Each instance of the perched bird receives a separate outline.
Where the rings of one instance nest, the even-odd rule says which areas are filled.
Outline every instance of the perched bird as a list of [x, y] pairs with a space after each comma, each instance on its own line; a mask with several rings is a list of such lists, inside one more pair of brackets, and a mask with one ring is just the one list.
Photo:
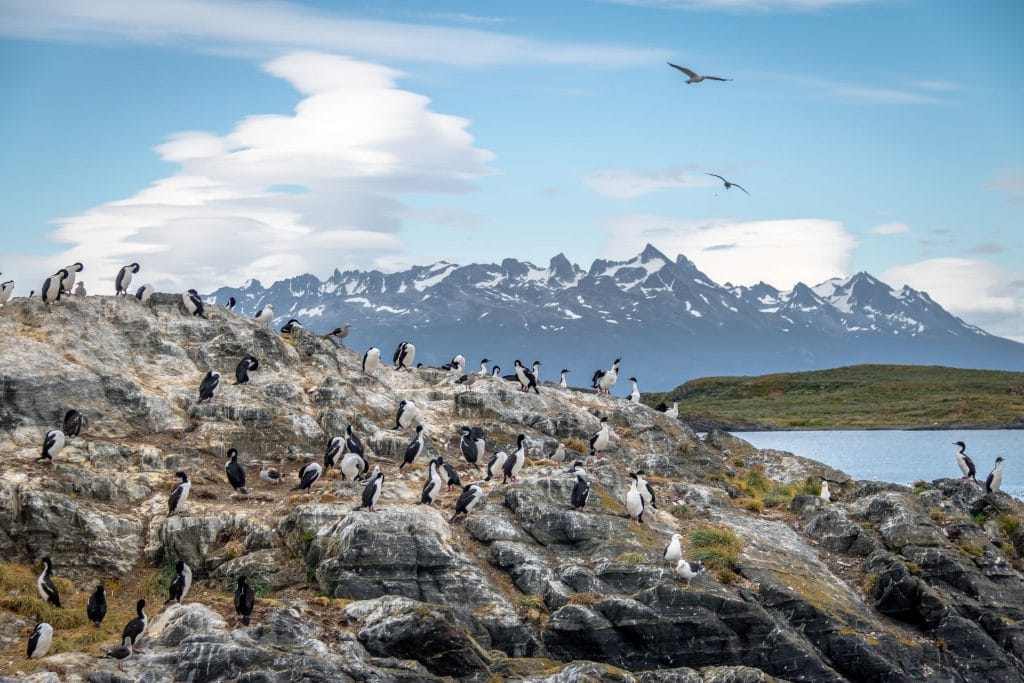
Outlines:
[[636, 472], [630, 472], [629, 476], [631, 480], [630, 487], [626, 495], [626, 507], [631, 519], [639, 523], [643, 523], [643, 515], [645, 508], [643, 499], [638, 486], [638, 478]]
[[677, 533], [672, 535], [670, 542], [666, 546], [663, 555], [664, 559], [669, 562], [677, 562], [682, 559], [681, 550], [681, 542], [680, 544], [681, 535]]
[[168, 500], [168, 515], [181, 514], [184, 510], [190, 491], [191, 483], [186, 472], [180, 471], [175, 473], [181, 480], [179, 484], [174, 488]]
[[986, 486], [986, 492], [992, 494], [1000, 492], [1001, 485], [1003, 480], [1002, 465], [1004, 461], [1004, 457], [996, 457], [994, 468], [986, 479], [985, 488]]
[[525, 449], [525, 435], [520, 433], [517, 437], [517, 449], [506, 459], [502, 468], [503, 474], [503, 483], [510, 480], [515, 482], [519, 473], [524, 465], [526, 456]]
[[441, 366], [441, 369], [447, 371], [455, 371], [462, 372], [465, 368], [465, 357], [461, 354], [457, 354], [447, 363]]
[[236, 449], [232, 448], [227, 451], [228, 460], [225, 465], [225, 469], [228, 481], [232, 486], [234, 490], [245, 495], [249, 495], [245, 485], [246, 477], [244, 468], [237, 462], [238, 453]]
[[262, 325], [266, 326], [270, 324], [274, 317], [274, 312], [272, 303], [267, 305], [259, 309], [255, 315], [254, 320]]
[[234, 595], [234, 607], [236, 612], [240, 615], [243, 625], [249, 626], [250, 618], [254, 608], [255, 602], [255, 592], [251, 585], [249, 584], [245, 575], [240, 575], [237, 580], [237, 585]]
[[447, 491], [451, 491], [454, 486], [462, 487], [462, 482], [456, 469], [449, 463], [442, 460], [439, 470], [440, 473], [447, 486]]
[[739, 185], [730, 181], [719, 175], [711, 173], [707, 173], [707, 175], [712, 176], [718, 178], [723, 181], [724, 185], [727, 190], [733, 187], [737, 187], [750, 196], [750, 193], [746, 189]]
[[380, 349], [371, 346], [364, 355], [362, 361], [362, 370], [364, 374], [372, 374], [379, 364], [380, 360]]
[[551, 456], [551, 460], [567, 462], [570, 457], [570, 455], [566, 447], [563, 443], [558, 443], [555, 450]]
[[486, 449], [485, 435], [483, 429], [479, 427], [471, 427], [465, 426], [461, 428], [462, 436], [460, 443], [460, 449], [466, 461], [476, 469], [479, 470], [478, 460], [483, 457]]
[[187, 312], [193, 316], [207, 319], [204, 308], [203, 302], [198, 293], [195, 289], [190, 289], [182, 295], [182, 299], [183, 305]]
[[396, 430], [407, 428], [418, 418], [418, 409], [415, 403], [411, 400], [402, 400], [399, 405], [396, 415], [396, 425], [391, 429]]
[[13, 292], [15, 283], [13, 280], [8, 280], [0, 284], [0, 305], [5, 304], [10, 298]]
[[132, 263], [120, 269], [115, 279], [116, 295], [126, 296], [128, 288], [132, 280], [133, 274], [138, 273], [140, 269], [139, 263]]
[[188, 564], [181, 560], [177, 560], [175, 567], [175, 576], [170, 585], [169, 590], [169, 597], [165, 604], [173, 602], [181, 604], [188, 593], [192, 583], [192, 571]]
[[463, 488], [462, 492], [456, 502], [454, 513], [448, 523], [453, 523], [459, 514], [467, 516], [472, 509], [483, 499], [484, 493], [481, 487], [475, 484], [472, 484]]
[[608, 371], [599, 370], [595, 371], [592, 380], [592, 384], [593, 388], [597, 389], [599, 394], [608, 394], [616, 382], [621, 360], [620, 358], [616, 358], [611, 367]]
[[379, 467], [375, 467], [373, 474], [369, 482], [362, 492], [361, 504], [354, 509], [358, 510], [365, 508], [372, 512], [381, 495], [382, 491], [384, 476]]
[[64, 294], [71, 295], [75, 286], [77, 273], [81, 272], [84, 268], [83, 264], [77, 261], [76, 263], [66, 266], [62, 269], [68, 274], [63, 279], [61, 283], [61, 287]]
[[501, 378], [501, 367], [497, 365], [492, 367], [491, 374], [491, 378]]
[[665, 413], [665, 416], [673, 419], [678, 418], [679, 413], [678, 406], [678, 401], [672, 403], [673, 404], [671, 408], [667, 408], [661, 412]]
[[491, 361], [487, 358], [483, 358], [480, 363], [480, 369], [478, 375], [481, 377], [485, 377], [489, 374], [487, 368], [487, 364]]
[[327, 470], [338, 464], [338, 457], [344, 454], [345, 446], [345, 441], [343, 437], [339, 436], [334, 436], [329, 441], [325, 450], [324, 459], [324, 469]]
[[412, 370], [416, 350], [414, 345], [409, 342], [402, 342], [397, 346], [393, 356], [393, 363], [396, 370], [401, 369]]
[[963, 474], [962, 481], [969, 479], [976, 480], [976, 468], [972, 459], [965, 453], [966, 447], [965, 442], [959, 441], [953, 444], [959, 446], [959, 450], [956, 456], [957, 462], [960, 469]]
[[74, 297], [83, 298], [87, 295], [86, 289], [82, 281], [78, 281], [73, 292]]
[[527, 369], [518, 359], [514, 361], [515, 377], [519, 381], [521, 390], [527, 392], [532, 388], [539, 395], [539, 390], [537, 386], [537, 380], [535, 375], [532, 371]]
[[44, 657], [47, 653], [52, 643], [53, 633], [53, 629], [51, 625], [47, 623], [40, 622], [34, 628], [29, 638], [27, 645], [27, 659], [38, 659]]
[[348, 424], [346, 430], [346, 437], [345, 444], [347, 452], [356, 454], [360, 456], [364, 456], [364, 448], [357, 434], [355, 433], [351, 424]]
[[571, 503], [573, 508], [579, 510], [585, 507], [590, 494], [590, 488], [589, 484], [586, 480], [586, 473], [583, 467], [582, 461], [576, 461], [568, 471], [576, 476], [576, 482], [573, 488], [571, 496]]
[[534, 376], [535, 380], [539, 385], [540, 382], [540, 369], [542, 365], [540, 361], [534, 361], [532, 365], [531, 371]]
[[671, 67], [683, 73], [688, 76], [687, 84], [699, 83], [705, 80], [725, 81], [729, 81], [733, 79], [714, 76], [707, 76], [698, 74], [688, 68], [677, 65], [670, 62], [665, 62]]
[[283, 479], [285, 475], [278, 470], [270, 468], [269, 463], [263, 463], [259, 475], [262, 480], [270, 484], [279, 484]]
[[118, 661], [117, 668], [123, 672], [127, 672], [125, 662], [131, 658], [133, 651], [130, 638], [126, 637], [122, 640], [122, 644], [107, 651], [99, 659], [114, 659]]
[[218, 387], [220, 382], [221, 373], [214, 371], [208, 371], [201, 382], [199, 399], [198, 403], [202, 403], [205, 401], [212, 400], [215, 396]]
[[829, 483], [827, 479], [821, 478], [821, 487], [819, 496], [823, 502], [827, 503], [831, 503], [831, 493], [829, 487]]
[[105, 594], [105, 589], [103, 584], [98, 584], [94, 592], [91, 594], [87, 604], [87, 616], [90, 621], [95, 627], [99, 628], [106, 615], [107, 610], [107, 606]]
[[344, 346], [343, 340], [348, 336], [351, 327], [349, 323], [345, 322], [341, 327], [336, 328], [326, 336], [336, 338], [342, 347]]
[[508, 455], [502, 451], [495, 454], [488, 463], [486, 467], [486, 476], [485, 481], [489, 481], [497, 478], [497, 476], [503, 472], [504, 466], [508, 459]]
[[631, 377], [630, 380], [632, 384], [632, 388], [630, 393], [627, 398], [631, 402], [636, 404], [640, 404], [640, 392], [638, 388], [637, 380], [635, 377]]
[[41, 290], [41, 297], [44, 303], [47, 305], [59, 300], [62, 294], [61, 283], [67, 275], [67, 271], [62, 269], [55, 274], [46, 279]]
[[259, 369], [259, 361], [254, 355], [246, 355], [240, 360], [235, 369], [236, 385], [248, 383], [250, 379], [248, 375], [249, 371], [255, 371]]
[[[137, 290], [135, 295], [136, 299], [145, 304], [151, 297], [155, 290], [151, 284], [144, 284]], [[187, 295], [184, 295], [187, 299]]]
[[470, 373], [468, 374], [464, 374], [455, 380], [454, 383], [465, 387], [467, 391], [471, 391], [472, 387], [476, 380], [478, 376], [476, 373]]
[[602, 452], [608, 448], [610, 441], [610, 429], [607, 423], [608, 417], [601, 417], [599, 430], [592, 435], [589, 441], [591, 452], [590, 454], [599, 457], [601, 456]]
[[364, 457], [358, 453], [347, 453], [342, 458], [339, 468], [342, 474], [342, 480], [348, 480], [355, 481], [359, 480], [368, 469], [368, 463]]
[[60, 597], [57, 589], [52, 581], [52, 563], [50, 558], [46, 555], [41, 561], [43, 568], [40, 574], [37, 578], [37, 590], [40, 597], [48, 603], [58, 608], [61, 607]]
[[567, 380], [566, 375], [570, 373], [571, 371], [567, 369], [561, 369], [559, 385], [562, 388], [567, 388]]
[[85, 424], [85, 420], [81, 413], [75, 409], [69, 409], [65, 414], [63, 421], [63, 431], [66, 436], [79, 436]]
[[688, 561], [680, 558], [677, 563], [676, 568], [677, 575], [686, 580], [688, 585], [696, 576], [704, 571], [704, 567], [701, 562], [693, 561]]
[[642, 469], [636, 472], [637, 476], [637, 484], [644, 502], [645, 507], [656, 508], [656, 501], [654, 489], [651, 484], [645, 478], [645, 473]]
[[44, 437], [44, 442], [40, 456], [36, 461], [44, 461], [52, 464], [54, 459], [61, 451], [65, 445], [66, 441], [65, 434], [60, 430], [56, 429], [52, 429], [47, 431]]
[[309, 490], [312, 486], [321, 476], [323, 469], [318, 462], [311, 462], [304, 465], [299, 471], [298, 475], [300, 480], [299, 484], [291, 489], [292, 491], [303, 490]]
[[427, 477], [421, 492], [421, 497], [418, 504], [424, 504], [431, 505], [440, 493], [444, 483], [440, 470], [443, 459], [436, 458], [430, 461]]
[[137, 645], [148, 626], [149, 619], [144, 610], [146, 603], [145, 599], [138, 599], [136, 607], [137, 613], [137, 617], [128, 622], [122, 632], [122, 642], [128, 641], [135, 652], [143, 652]]
[[404, 452], [403, 461], [399, 467], [399, 471], [405, 466], [411, 464], [423, 451], [425, 447], [425, 442], [423, 436], [423, 425], [418, 425], [414, 435]]
[[225, 304], [225, 308], [230, 311], [233, 311], [237, 303], [235, 298], [232, 296], [230, 296], [226, 305]]
[[288, 321], [281, 329], [281, 334], [290, 334], [294, 331], [298, 329], [302, 329], [304, 327], [301, 322], [293, 318], [288, 320]]

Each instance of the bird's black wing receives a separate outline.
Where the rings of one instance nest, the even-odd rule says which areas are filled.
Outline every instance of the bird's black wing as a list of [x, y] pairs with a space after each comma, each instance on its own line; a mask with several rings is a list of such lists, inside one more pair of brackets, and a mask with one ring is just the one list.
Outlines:
[[137, 617], [128, 622], [122, 632], [121, 639], [130, 638], [130, 641], [133, 645], [143, 632], [145, 626], [141, 618]]
[[666, 62], [669, 66], [678, 70], [684, 73], [690, 77], [696, 77], [698, 74], [687, 68], [668, 62]]
[[206, 375], [203, 380], [200, 387], [200, 400], [212, 398], [214, 390], [219, 383], [219, 378], [210, 375]]
[[966, 464], [968, 468], [968, 476], [972, 478], [972, 479], [976, 478], [976, 467], [973, 461], [970, 457], [965, 454], [963, 457]]
[[353, 434], [346, 438], [346, 443], [348, 451], [356, 454], [362, 456], [364, 451], [361, 441], [357, 435]]
[[735, 183], [731, 183], [732, 186], [740, 189], [750, 196], [752, 196], [750, 194], [746, 189], [739, 185]]
[[728, 182], [725, 178], [717, 174], [711, 173], [706, 173], [707, 175], [712, 176], [718, 178], [724, 182]]
[[49, 450], [56, 442], [56, 434], [51, 431], [46, 434], [42, 451], [42, 455], [45, 456]]
[[987, 493], [992, 493], [991, 485], [993, 481], [994, 477], [994, 471], [987, 476], [985, 483], [985, 488]]
[[379, 477], [371, 481], [364, 489], [362, 493], [362, 506], [369, 508], [373, 503], [373, 498]]
[[175, 601], [180, 601], [183, 590], [184, 590], [185, 580], [184, 574], [180, 573], [176, 575], [169, 588], [169, 597], [168, 602]]
[[168, 510], [170, 514], [175, 510], [182, 495], [184, 488], [184, 482], [176, 486], [168, 500]]
[[649, 481], [645, 481], [647, 491], [649, 492], [651, 499], [650, 503], [652, 507], [656, 508], [656, 498], [654, 490], [650, 482]]
[[461, 481], [457, 471], [453, 466], [447, 463], [444, 463], [444, 468], [447, 475], [447, 483], [450, 487], [453, 485], [462, 487]]
[[592, 380], [592, 387], [597, 389], [599, 380], [606, 374], [604, 370], [596, 370], [593, 375]]
[[393, 357], [392, 363], [397, 364], [402, 353], [404, 346], [404, 342], [398, 345], [395, 350]]
[[37, 624], [30, 636], [27, 646], [27, 657], [30, 657], [38, 644], [41, 636], [42, 626], [41, 624]]

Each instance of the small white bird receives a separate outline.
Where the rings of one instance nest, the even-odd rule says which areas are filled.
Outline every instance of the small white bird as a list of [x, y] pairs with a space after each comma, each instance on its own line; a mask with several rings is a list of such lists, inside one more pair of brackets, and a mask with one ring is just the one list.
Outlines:
[[682, 578], [686, 580], [688, 585], [696, 576], [704, 571], [704, 567], [702, 563], [697, 561], [689, 562], [683, 559], [679, 559], [676, 568], [676, 573]]
[[362, 370], [364, 374], [372, 374], [379, 364], [380, 362], [380, 349], [375, 347], [370, 347], [364, 355], [362, 361]]
[[629, 476], [631, 480], [630, 488], [626, 495], [626, 507], [631, 519], [641, 524], [643, 523], [643, 515], [645, 508], [644, 502], [638, 487], [638, 478], [636, 472], [630, 472]]
[[0, 305], [5, 304], [10, 298], [13, 292], [15, 283], [13, 280], [8, 280], [0, 284]]
[[826, 503], [831, 503], [831, 496], [829, 486], [827, 480], [823, 478], [821, 481], [821, 485], [820, 498]]
[[685, 67], [674, 64], [670, 62], [665, 62], [671, 67], [678, 70], [688, 76], [687, 84], [699, 83], [705, 80], [726, 81], [731, 81], [732, 79], [714, 76], [707, 76], [699, 74]]
[[279, 470], [271, 469], [269, 463], [263, 463], [259, 474], [260, 478], [268, 483], [276, 485], [282, 482], [284, 476]]
[[628, 399], [631, 403], [638, 404], [640, 403], [640, 393], [638, 387], [637, 380], [635, 377], [631, 377], [630, 380], [632, 384], [632, 388], [630, 393]]
[[666, 561], [671, 562], [677, 562], [682, 559], [681, 552], [680, 534], [673, 534], [669, 543], [665, 548], [663, 556]]
[[268, 304], [257, 311], [254, 317], [255, 321], [265, 326], [269, 325], [272, 321], [274, 317], [273, 304]]
[[678, 402], [674, 402], [671, 408], [668, 409], [664, 412], [665, 416], [673, 419], [678, 418], [679, 413], [678, 408]]

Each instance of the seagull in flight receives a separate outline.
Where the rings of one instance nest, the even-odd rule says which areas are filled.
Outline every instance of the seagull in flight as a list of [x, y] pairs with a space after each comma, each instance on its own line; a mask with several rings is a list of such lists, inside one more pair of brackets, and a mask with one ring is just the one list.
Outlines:
[[739, 185], [730, 181], [719, 175], [712, 173], [707, 173], [707, 175], [712, 176], [718, 178], [723, 181], [724, 185], [727, 190], [733, 187], [738, 188], [750, 196], [750, 193], [746, 189]]
[[674, 64], [670, 62], [665, 62], [671, 67], [678, 70], [688, 76], [687, 84], [699, 83], [705, 80], [730, 81], [734, 79], [725, 78], [714, 76], [707, 76], [699, 74], [685, 67]]

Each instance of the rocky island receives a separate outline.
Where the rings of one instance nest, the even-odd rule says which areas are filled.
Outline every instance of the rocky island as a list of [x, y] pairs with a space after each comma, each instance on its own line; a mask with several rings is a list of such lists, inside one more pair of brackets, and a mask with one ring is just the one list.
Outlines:
[[[720, 430], [704, 436], [642, 404], [548, 385], [528, 394], [501, 379], [480, 379], [467, 391], [443, 370], [361, 372], [361, 355], [303, 328], [285, 335], [212, 305], [206, 321], [186, 314], [179, 295], [155, 294], [145, 305], [132, 298], [92, 297], [57, 302], [17, 299], [0, 308], [0, 463], [0, 681], [248, 681], [687, 681], [1019, 681], [1024, 679], [1024, 507], [971, 481], [941, 480], [911, 487], [861, 481], [792, 454], [758, 450]], [[384, 471], [383, 492], [375, 511], [356, 511], [364, 486], [329, 469], [308, 491], [292, 491], [300, 465], [322, 459], [328, 440], [350, 426], [362, 437], [368, 462]], [[525, 435], [526, 463], [516, 482], [488, 481], [461, 456], [458, 436], [463, 425], [484, 428], [489, 456]], [[438, 456], [455, 465], [464, 484], [479, 483], [486, 496], [465, 518], [449, 523], [460, 490], [444, 491], [433, 505], [418, 504], [429, 459]], [[149, 624], [123, 674], [101, 654], [115, 646], [139, 599], [147, 600]], [[414, 400], [427, 435], [426, 453], [398, 471], [412, 429], [392, 429], [399, 401]], [[85, 424], [50, 464], [38, 461], [44, 437], [71, 407], [83, 413]], [[631, 520], [624, 504], [630, 472], [645, 470], [657, 496], [642, 525]], [[683, 536], [683, 557], [702, 561], [708, 570], [687, 583], [662, 556], [673, 533]], [[231, 602], [237, 578], [245, 575], [257, 592], [250, 625], [242, 625]], [[195, 582], [182, 604], [165, 603], [178, 560], [191, 566]], [[592, 493], [581, 511], [568, 504], [576, 477], [565, 472], [574, 459], [583, 461]], [[36, 563], [51, 557], [60, 609], [38, 598]], [[26, 641], [40, 620], [53, 626], [53, 641], [45, 657], [26, 659]], [[184, 511], [168, 516], [168, 501], [180, 470], [187, 472], [193, 486]], [[101, 582], [106, 588], [109, 611], [98, 628], [85, 616], [88, 596]], [[591, 456], [587, 440], [605, 416], [617, 437], [602, 457]], [[246, 493], [234, 490], [224, 475], [228, 449], [234, 449], [247, 476]], [[199, 384], [209, 369], [223, 374], [216, 397], [199, 404]], [[260, 361], [248, 384], [233, 385], [235, 365], [250, 353]], [[287, 474], [279, 486], [258, 478], [264, 462]], [[832, 502], [818, 496], [821, 477], [831, 481]], [[566, 445], [570, 462], [550, 459], [558, 443]]]

